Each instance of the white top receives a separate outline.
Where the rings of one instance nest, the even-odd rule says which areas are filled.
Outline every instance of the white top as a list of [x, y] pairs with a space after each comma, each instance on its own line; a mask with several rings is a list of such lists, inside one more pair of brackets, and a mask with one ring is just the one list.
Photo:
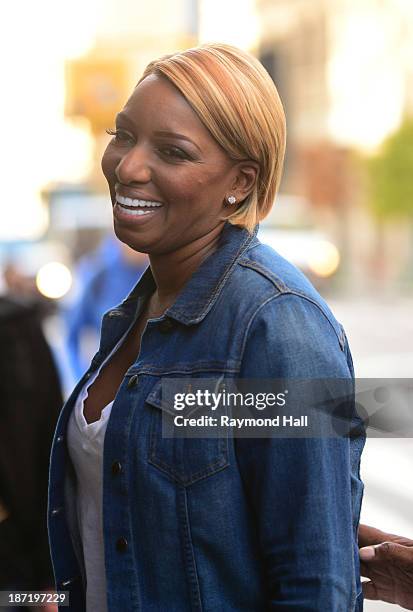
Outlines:
[[107, 612], [105, 561], [104, 549], [102, 500], [103, 496], [103, 449], [106, 429], [114, 400], [103, 409], [99, 420], [88, 424], [83, 413], [85, 400], [88, 396], [88, 389], [93, 383], [103, 367], [119, 347], [128, 332], [125, 334], [100, 367], [86, 383], [80, 392], [68, 422], [67, 438], [69, 454], [77, 476], [77, 495], [76, 504], [78, 524], [82, 541], [87, 584], [86, 591], [86, 612]]

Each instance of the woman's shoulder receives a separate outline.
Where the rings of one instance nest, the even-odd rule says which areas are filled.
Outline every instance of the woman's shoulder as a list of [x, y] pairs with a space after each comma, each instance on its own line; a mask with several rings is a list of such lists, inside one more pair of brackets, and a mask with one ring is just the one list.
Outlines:
[[327, 303], [304, 273], [293, 264], [268, 245], [256, 240], [242, 255], [238, 260], [237, 267], [234, 271], [234, 282], [239, 283], [243, 296], [248, 296], [258, 304], [269, 300], [267, 299], [290, 296], [289, 300], [296, 302], [304, 301], [312, 304], [320, 310], [330, 321], [338, 324], [330, 308]]
[[344, 329], [335, 317], [327, 303], [310, 281], [298, 268], [269, 246], [255, 239], [239, 258], [226, 285], [225, 302], [230, 311], [234, 313], [240, 310], [245, 314], [247, 327], [261, 319], [265, 319], [267, 326], [277, 327], [280, 334], [280, 328], [292, 327], [296, 330], [310, 327], [316, 333], [328, 334], [332, 340], [343, 348], [346, 341]]
[[311, 297], [315, 299], [322, 298], [310, 281], [300, 269], [286, 259], [270, 246], [257, 240], [246, 250], [238, 261], [239, 266], [244, 269], [248, 269], [257, 272], [257, 280], [262, 278], [273, 285], [280, 293], [289, 292], [295, 292], [304, 296]]
[[[322, 374], [326, 376], [348, 376], [347, 341], [343, 327], [336, 319], [327, 303], [304, 274], [295, 266], [270, 247], [258, 241], [240, 257], [233, 275], [234, 289], [239, 286], [238, 295], [254, 306], [250, 311], [252, 315], [246, 328], [244, 360], [249, 366], [248, 372], [257, 374], [266, 358], [259, 358], [263, 350], [267, 352], [269, 372], [292, 372], [298, 375], [315, 377]], [[253, 361], [258, 369], [256, 373], [251, 366]]]

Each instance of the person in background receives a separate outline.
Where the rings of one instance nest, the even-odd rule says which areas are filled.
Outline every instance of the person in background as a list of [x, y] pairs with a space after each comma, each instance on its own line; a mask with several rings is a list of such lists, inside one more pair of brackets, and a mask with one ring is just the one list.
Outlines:
[[122, 301], [135, 285], [147, 266], [147, 256], [132, 250], [113, 236], [108, 236], [95, 252], [84, 257], [78, 265], [77, 274], [79, 288], [72, 302], [63, 309], [67, 332], [66, 341], [69, 363], [75, 380], [79, 378], [87, 368], [90, 358], [96, 350], [100, 331], [101, 321], [103, 314], [115, 305]]
[[359, 534], [359, 539], [361, 566], [361, 575], [371, 580], [363, 583], [363, 591], [366, 599], [379, 600], [399, 605], [408, 610], [413, 610], [413, 540], [381, 531], [366, 525], [360, 525]]
[[[53, 588], [53, 578], [48, 545], [46, 520], [47, 489], [50, 449], [54, 430], [63, 400], [56, 368], [40, 324], [39, 306], [36, 302], [9, 296], [0, 296], [0, 591], [23, 590], [47, 591]], [[56, 608], [50, 605], [40, 609], [50, 612]], [[9, 612], [12, 608], [3, 608]]]

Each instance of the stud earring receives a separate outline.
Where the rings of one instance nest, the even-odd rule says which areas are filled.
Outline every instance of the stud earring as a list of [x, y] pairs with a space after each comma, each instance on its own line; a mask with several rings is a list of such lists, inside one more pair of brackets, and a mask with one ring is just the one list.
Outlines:
[[236, 202], [236, 197], [232, 195], [231, 195], [227, 198], [227, 202], [232, 205], [233, 204]]

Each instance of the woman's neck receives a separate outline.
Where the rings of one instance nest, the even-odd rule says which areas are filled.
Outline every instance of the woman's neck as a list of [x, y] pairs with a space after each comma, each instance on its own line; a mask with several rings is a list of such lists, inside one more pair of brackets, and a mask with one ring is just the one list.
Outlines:
[[207, 234], [189, 244], [183, 246], [174, 251], [164, 255], [149, 255], [151, 269], [157, 288], [150, 301], [150, 307], [151, 311], [161, 314], [172, 305], [186, 283], [192, 275], [201, 264], [210, 254], [216, 250], [219, 239], [223, 226], [220, 225]]

